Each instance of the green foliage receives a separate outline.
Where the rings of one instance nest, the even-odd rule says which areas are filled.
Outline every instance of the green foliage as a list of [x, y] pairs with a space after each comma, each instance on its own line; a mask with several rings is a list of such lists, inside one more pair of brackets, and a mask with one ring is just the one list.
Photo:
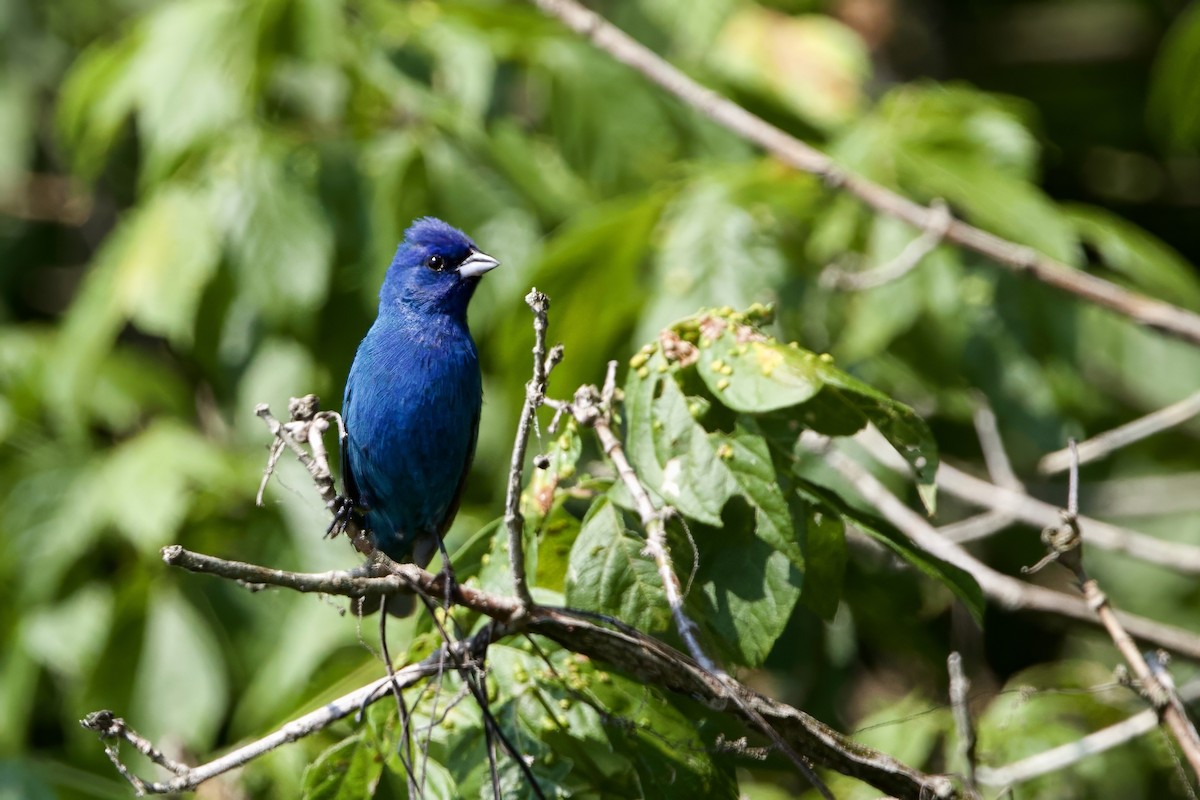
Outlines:
[[[460, 578], [491, 591], [508, 593], [507, 536], [499, 517], [513, 425], [529, 371], [529, 316], [519, 298], [534, 284], [552, 296], [551, 336], [567, 345], [549, 392], [564, 399], [614, 358], [627, 361], [618, 427], [632, 462], [660, 506], [670, 506], [669, 549], [706, 647], [741, 677], [846, 729], [896, 720], [861, 737], [918, 766], [944, 767], [949, 727], [944, 711], [907, 719], [942, 695], [945, 650], [962, 646], [951, 607], [983, 619], [983, 595], [968, 575], [923, 553], [870, 512], [796, 443], [804, 430], [843, 438], [873, 423], [914, 468], [891, 486], [933, 512], [932, 479], [940, 458], [979, 461], [970, 419], [979, 392], [988, 397], [1020, 475], [1069, 436], [1097, 432], [1195, 390], [1196, 351], [994, 269], [946, 244], [903, 279], [866, 293], [834, 293], [817, 279], [829, 262], [869, 269], [893, 259], [920, 233], [762, 155], [517, 0], [242, 0], [47, 0], [0, 6], [0, 630], [0, 792], [25, 797], [127, 796], [99, 745], [76, 721], [94, 708], [115, 708], [136, 728], [203, 756], [264, 732], [379, 675], [371, 623], [341, 616], [342, 604], [243, 588], [163, 569], [157, 548], [169, 543], [282, 568], [323, 571], [357, 563], [344, 542], [321, 540], [325, 514], [302, 472], [286, 463], [262, 510], [252, 505], [267, 442], [252, 406], [314, 390], [334, 409], [355, 346], [373, 314], [378, 284], [404, 226], [423, 213], [451, 219], [505, 263], [482, 284], [471, 315], [483, 362], [487, 400], [475, 470], [449, 543]], [[1197, 144], [1196, 8], [1180, 12], [1135, 65], [1023, 61], [1019, 26], [993, 24], [992, 5], [1021, 18], [1013, 4], [942, 4], [936, 25], [909, 16], [888, 44], [806, 2], [640, 0], [598, 6], [633, 36], [862, 175], [1037, 250], [1179, 305], [1200, 309], [1188, 157]], [[551, 796], [792, 796], [801, 790], [775, 764], [719, 751], [725, 717], [539, 641], [554, 669], [516, 638], [490, 652], [492, 708]], [[539, 601], [600, 610], [678, 644], [638, 519], [588, 433], [567, 421], [551, 436], [546, 414], [534, 445], [550, 466], [533, 470], [521, 499], [530, 572]], [[230, 780], [248, 796], [404, 797], [395, 706], [383, 701], [365, 717], [257, 762]], [[990, 610], [982, 647], [998, 685], [1095, 686], [1112, 655], [1075, 630]], [[427, 797], [490, 796], [481, 715], [448, 675], [437, 708], [410, 690], [418, 728], [438, 717], [422, 771]], [[1077, 736], [1129, 709], [1073, 693], [1039, 704], [997, 697], [981, 716], [982, 756], [992, 765]], [[1093, 760], [1076, 784], [1054, 778], [1032, 788], [1037, 796], [1162, 796], [1170, 755], [1150, 743]], [[1196, 600], [1186, 581], [1089, 554], [1117, 604], [1190, 625]], [[1200, 469], [1185, 427], [1087, 469], [1086, 481]], [[1011, 572], [1040, 555], [1035, 532], [1018, 532], [981, 554]], [[393, 652], [420, 659], [439, 642], [426, 616], [393, 627]], [[973, 74], [980, 86], [897, 80], [928, 52], [940, 74]], [[523, 772], [501, 754], [501, 785], [514, 796], [527, 792]], [[1167, 536], [1191, 537], [1195, 519], [1168, 515], [1153, 524]], [[1135, 179], [1163, 187], [1157, 196], [1093, 190]], [[976, 25], [986, 46], [961, 48], [942, 34]], [[1106, 174], [1105, 152], [1133, 157], [1137, 174]], [[847, 528], [863, 532], [890, 555], [846, 545]], [[1066, 652], [1084, 655], [1058, 670], [1023, 671]], [[970, 513], [942, 497], [938, 524]], [[774, 304], [779, 320], [769, 334], [756, 303]], [[1177, 158], [1159, 158], [1146, 133]]]

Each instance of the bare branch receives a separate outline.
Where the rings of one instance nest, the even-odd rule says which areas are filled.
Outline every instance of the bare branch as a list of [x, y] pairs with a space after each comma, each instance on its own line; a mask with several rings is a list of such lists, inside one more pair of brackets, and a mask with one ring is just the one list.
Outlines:
[[864, 271], [847, 271], [835, 265], [828, 266], [821, 274], [819, 280], [822, 286], [849, 291], [863, 291], [886, 285], [902, 278], [918, 266], [922, 260], [937, 248], [944, 238], [953, 218], [945, 202], [936, 198], [930, 205], [931, 213], [928, 225], [918, 237], [909, 242], [897, 256], [883, 265]]
[[[209, 574], [256, 586], [277, 586], [304, 593], [317, 593], [355, 597], [414, 593], [437, 597], [446, 591], [446, 574], [432, 574], [412, 564], [394, 564], [389, 572], [384, 567], [370, 567], [367, 572], [335, 571], [320, 573], [296, 573], [228, 560], [189, 551], [177, 544], [162, 548], [162, 558], [167, 564], [198, 573]], [[468, 586], [452, 581], [452, 601], [506, 623], [515, 620], [520, 605], [514, 599], [488, 594]]]
[[[272, 733], [205, 764], [181, 772], [173, 767], [178, 776], [165, 782], [145, 782], [118, 766], [139, 794], [169, 794], [192, 790], [204, 782], [247, 763], [281, 746], [325, 729], [336, 722], [391, 694], [393, 683], [402, 689], [436, 673], [440, 664], [447, 656], [446, 648], [442, 648], [419, 663], [405, 667], [375, 681], [285, 725]], [[112, 720], [111, 712], [96, 712], [81, 722], [84, 726], [106, 736], [118, 735], [128, 741], [134, 742], [127, 734], [131, 733], [121, 720], [120, 728], [104, 727], [103, 722]], [[507, 634], [507, 629], [488, 626], [470, 639], [455, 643], [452, 649], [466, 651], [476, 648], [490, 636]], [[140, 752], [146, 751], [135, 743]]]
[[[977, 772], [981, 784], [997, 787], [1012, 787], [1050, 773], [1061, 771], [1093, 755], [1097, 755], [1156, 729], [1159, 724], [1158, 713], [1153, 709], [1147, 709], [1117, 723], [1090, 734], [1080, 739], [1042, 752], [1005, 766], [993, 768], [981, 766]], [[1179, 693], [1187, 702], [1200, 698], [1200, 681], [1193, 681], [1180, 689]]]
[[985, 396], [978, 394], [973, 419], [985, 463], [992, 481], [999, 486], [1016, 491], [1024, 491], [1024, 486], [1013, 469], [1004, 446], [995, 415]]
[[1056, 561], [1072, 571], [1089, 608], [1094, 612], [1140, 683], [1141, 691], [1157, 712], [1179, 745], [1194, 774], [1200, 778], [1200, 737], [1170, 687], [1160, 679], [1160, 672], [1152, 668], [1126, 628], [1118, 618], [1110, 600], [1100, 587], [1098, 581], [1089, 575], [1083, 564], [1083, 549], [1084, 539], [1078, 515], [1078, 479], [1079, 459], [1074, 440], [1070, 440], [1068, 449], [1071, 456], [1069, 471], [1070, 478], [1067, 509], [1062, 511], [1062, 524], [1043, 530], [1043, 541], [1050, 553], [1031, 572], [1051, 561]]
[[[1036, 611], [1058, 615], [1094, 624], [1098, 622], [1094, 614], [1082, 599], [1036, 585], [1026, 583], [994, 570], [939, 534], [924, 517], [906, 505], [864, 467], [844, 452], [830, 448], [830, 439], [807, 431], [801, 438], [801, 446], [824, 457], [825, 463], [841, 475], [886, 519], [927, 552], [969, 573], [992, 602], [1009, 611]], [[1135, 615], [1117, 612], [1126, 628], [1142, 639], [1194, 660], [1200, 660], [1200, 636], [1176, 627]]]
[[524, 519], [519, 507], [524, 464], [531, 430], [536, 422], [536, 412], [545, 401], [546, 385], [548, 374], [563, 356], [561, 346], [555, 347], [551, 356], [547, 356], [546, 337], [548, 322], [549, 297], [533, 288], [524, 299], [534, 314], [533, 376], [525, 388], [525, 400], [519, 419], [515, 442], [512, 450], [506, 499], [505, 522], [508, 533], [509, 556], [515, 593], [523, 608], [534, 604], [526, 577], [524, 550]]
[[[942, 461], [935, 478], [939, 489], [970, 503], [1010, 515], [1015, 519], [1038, 528], [1056, 525], [1060, 522], [1059, 509], [1055, 506], [1019, 492], [1004, 488], [968, 474]], [[1088, 517], [1080, 517], [1081, 523], [1087, 525], [1089, 532], [1089, 543], [1101, 548], [1124, 553], [1147, 562], [1188, 574], [1200, 575], [1200, 547], [1184, 543], [1167, 541]], [[873, 458], [893, 469], [908, 474], [910, 469], [878, 432], [868, 428], [853, 439], [863, 446]]]
[[[717, 709], [728, 708], [755, 727], [774, 733], [775, 746], [870, 784], [899, 798], [954, 798], [953, 784], [943, 776], [927, 775], [850, 740], [793, 707], [758, 694], [723, 673], [715, 675], [693, 659], [662, 642], [612, 619], [615, 629], [591, 621], [592, 615], [568, 609], [534, 606], [521, 620], [522, 628], [505, 623], [514, 618], [518, 603], [514, 598], [488, 594], [459, 584], [452, 599], [497, 621], [497, 630], [486, 643], [525, 633], [540, 634], [575, 652], [603, 661], [636, 680], [693, 698]], [[409, 591], [409, 582], [429, 598], [440, 596], [444, 574], [430, 574], [411, 565], [398, 565], [398, 574], [373, 577], [344, 572], [312, 574], [293, 573], [192, 553], [176, 546], [163, 549], [165, 561], [176, 566], [239, 581], [350, 596]], [[352, 706], [349, 711], [326, 718], [309, 715], [232, 754], [188, 771], [190, 786], [241, 765], [279, 745], [315, 731], [314, 718], [327, 725], [359, 707], [389, 696], [391, 678], [385, 677], [335, 703], [333, 707]], [[393, 672], [402, 689], [438, 672], [437, 654], [422, 662], [417, 673], [410, 666]], [[476, 639], [452, 644], [466, 649], [461, 653], [442, 650], [441, 655], [462, 669], [469, 654], [481, 651], [484, 641]], [[177, 788], [177, 781], [159, 785]]]
[[[1079, 463], [1084, 464], [1103, 459], [1120, 449], [1181, 424], [1200, 414], [1200, 391], [1184, 399], [1106, 432], [1079, 443]], [[1042, 474], [1051, 475], [1067, 470], [1070, 465], [1070, 452], [1066, 448], [1044, 455], [1037, 466]]]
[[968, 706], [970, 683], [963, 670], [961, 654], [952, 651], [948, 657], [947, 662], [949, 677], [949, 692], [958, 738], [958, 748], [967, 770], [966, 781], [970, 792], [978, 798], [978, 787], [975, 758], [976, 738]]
[[612, 462], [620, 479], [632, 496], [647, 537], [646, 551], [654, 560], [676, 628], [693, 659], [726, 690], [725, 696], [735, 702], [758, 728], [772, 740], [823, 797], [833, 800], [832, 794], [811, 768], [764, 718], [744, 703], [739, 694], [737, 685], [704, 650], [699, 640], [699, 626], [685, 613], [682, 587], [671, 562], [666, 536], [667, 509], [657, 509], [626, 456], [622, 445], [611, 426], [617, 362], [609, 361], [603, 388], [598, 394], [594, 387], [586, 386], [577, 391], [573, 408], [578, 422], [595, 430], [604, 452]]
[[[937, 211], [921, 205], [893, 191], [837, 166], [828, 156], [709, 89], [697, 83], [650, 50], [574, 0], [530, 0], [546, 14], [556, 18], [616, 60], [627, 65], [718, 124], [759, 147], [790, 166], [813, 175], [859, 199], [874, 210], [903, 221], [917, 229], [926, 230], [935, 227]], [[945, 240], [983, 255], [1012, 272], [1024, 274], [1145, 325], [1194, 344], [1200, 344], [1200, 315], [1173, 305], [1121, 287], [961, 221], [954, 220], [946, 227]]]
[[988, 537], [1008, 527], [1014, 522], [1014, 518], [1006, 512], [990, 510], [959, 521], [941, 526], [937, 528], [938, 533], [955, 543], [964, 543]]

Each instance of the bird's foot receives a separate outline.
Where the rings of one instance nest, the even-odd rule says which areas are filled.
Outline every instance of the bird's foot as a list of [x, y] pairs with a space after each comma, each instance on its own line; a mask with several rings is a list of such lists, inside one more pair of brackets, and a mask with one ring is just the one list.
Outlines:
[[347, 495], [337, 495], [328, 505], [333, 514], [333, 518], [325, 534], [326, 538], [334, 537], [345, 532], [351, 520], [359, 517], [357, 503]]
[[448, 553], [443, 543], [439, 538], [438, 547], [441, 555], [442, 565], [439, 576], [442, 580], [444, 588], [444, 607], [449, 610], [453, 597], [458, 593], [459, 585]]

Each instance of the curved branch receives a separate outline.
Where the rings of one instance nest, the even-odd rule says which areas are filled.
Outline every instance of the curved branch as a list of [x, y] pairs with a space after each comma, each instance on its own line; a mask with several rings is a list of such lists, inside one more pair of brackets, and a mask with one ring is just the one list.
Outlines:
[[[572, 651], [598, 660], [644, 684], [658, 687], [734, 714], [753, 727], [770, 726], [783, 743], [804, 758], [867, 783], [898, 798], [953, 798], [958, 796], [949, 778], [920, 772], [887, 755], [861, 745], [796, 708], [757, 693], [724, 673], [715, 674], [687, 655], [654, 638], [625, 625], [609, 627], [570, 609], [534, 606], [517, 619], [518, 600], [491, 594], [459, 584], [452, 600], [498, 621], [470, 639], [453, 645], [465, 654], [514, 634], [537, 633]], [[396, 575], [365, 575], [352, 572], [295, 573], [194, 553], [176, 545], [163, 549], [164, 560], [173, 566], [259, 586], [276, 586], [300, 591], [357, 597], [366, 594], [392, 594], [418, 591], [436, 597], [444, 593], [444, 574], [435, 575], [411, 565], [398, 565]], [[239, 766], [281, 745], [309, 735], [390, 694], [391, 680], [386, 676], [284, 726], [265, 737], [163, 783], [142, 782], [148, 793], [181, 792]], [[395, 671], [396, 679], [403, 688], [436, 673], [441, 659], [453, 656], [444, 647], [424, 661]]]
[[[616, 60], [633, 69], [723, 127], [763, 149], [790, 166], [823, 179], [829, 185], [845, 191], [877, 211], [900, 220], [919, 230], [936, 229], [939, 212], [842, 168], [823, 153], [695, 81], [625, 33], [574, 0], [530, 0], [546, 14], [556, 18]], [[945, 228], [944, 240], [982, 255], [1012, 272], [1026, 274], [1044, 283], [1190, 343], [1200, 345], [1200, 315], [1165, 302], [1129, 290], [958, 220], [952, 220]]]

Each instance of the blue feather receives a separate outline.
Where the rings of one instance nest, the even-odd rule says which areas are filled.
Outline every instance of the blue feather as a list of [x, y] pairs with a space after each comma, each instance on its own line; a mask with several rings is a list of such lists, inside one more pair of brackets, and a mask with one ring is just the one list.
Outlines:
[[343, 412], [347, 435], [341, 450], [346, 493], [363, 514], [377, 546], [393, 559], [427, 565], [457, 510], [476, 446], [482, 395], [477, 350], [467, 326], [466, 309], [481, 275], [498, 264], [480, 251], [466, 235], [441, 220], [420, 218], [407, 230], [383, 282], [377, 319], [359, 346], [346, 384]]

